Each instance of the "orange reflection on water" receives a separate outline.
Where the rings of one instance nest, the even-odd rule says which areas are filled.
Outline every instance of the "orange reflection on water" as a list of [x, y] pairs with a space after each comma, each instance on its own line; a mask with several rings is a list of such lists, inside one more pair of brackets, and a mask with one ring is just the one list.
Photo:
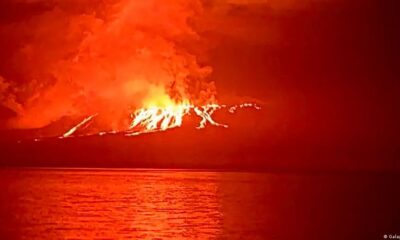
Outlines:
[[222, 230], [222, 217], [220, 203], [218, 197], [218, 187], [215, 180], [217, 173], [207, 173], [148, 171], [101, 171], [88, 173], [84, 171], [38, 171], [22, 174], [20, 179], [14, 183], [10, 187], [18, 190], [16, 201], [10, 205], [15, 214], [12, 226], [19, 226], [14, 232], [10, 231], [10, 237], [33, 239], [128, 239], [216, 239]]

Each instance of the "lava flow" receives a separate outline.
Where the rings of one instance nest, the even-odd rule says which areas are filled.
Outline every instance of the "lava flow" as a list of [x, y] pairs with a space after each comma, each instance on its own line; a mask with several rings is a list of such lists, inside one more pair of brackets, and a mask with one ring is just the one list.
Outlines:
[[[201, 106], [197, 106], [187, 103], [183, 103], [181, 104], [174, 104], [164, 107], [153, 106], [146, 108], [141, 108], [132, 113], [131, 118], [131, 124], [127, 129], [118, 131], [99, 132], [89, 135], [121, 134], [128, 136], [135, 136], [146, 133], [164, 131], [182, 126], [183, 120], [185, 116], [194, 114], [201, 119], [196, 129], [202, 129], [209, 125], [220, 127], [228, 128], [228, 125], [216, 122], [211, 116], [218, 110], [227, 109], [229, 113], [234, 114], [238, 109], [245, 108], [252, 108], [258, 110], [261, 108], [257, 105], [252, 103], [247, 103], [231, 106], [215, 104], [209, 104]], [[92, 122], [98, 114], [97, 113], [87, 117], [63, 134], [60, 138], [72, 137], [80, 129], [86, 127], [92, 123]], [[85, 136], [79, 134], [75, 136]]]

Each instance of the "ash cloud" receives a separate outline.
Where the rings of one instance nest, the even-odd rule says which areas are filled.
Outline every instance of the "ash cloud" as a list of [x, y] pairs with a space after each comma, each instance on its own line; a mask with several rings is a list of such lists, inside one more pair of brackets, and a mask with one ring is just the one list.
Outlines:
[[[9, 127], [18, 128], [36, 128], [45, 126], [65, 116], [86, 116], [96, 112], [115, 128], [121, 124], [119, 120], [128, 116], [132, 109], [148, 104], [158, 104], [171, 97], [176, 100], [186, 98], [196, 103], [204, 103], [208, 101], [216, 101], [216, 87], [211, 78], [212, 63], [205, 57], [210, 49], [225, 44], [220, 42], [222, 36], [230, 42], [237, 41], [245, 47], [256, 45], [277, 46], [288, 39], [282, 39], [281, 28], [277, 15], [285, 15], [297, 10], [307, 8], [316, 3], [342, 0], [222, 0], [218, 1], [200, 0], [153, 0], [139, 1], [117, 0], [9, 0], [0, 4], [0, 43], [2, 55], [0, 62], [1, 95], [0, 100], [3, 106], [15, 112], [17, 116], [9, 121]], [[220, 85], [232, 85], [233, 80], [228, 76], [224, 76], [227, 80]]]
[[91, 114], [95, 112], [104, 113], [104, 121], [118, 127], [115, 119], [129, 114], [130, 108], [141, 107], [147, 104], [160, 104], [170, 97], [176, 100], [185, 98], [196, 102], [213, 101], [215, 97], [215, 86], [207, 78], [211, 71], [210, 67], [199, 64], [196, 56], [189, 51], [185, 44], [198, 41], [199, 37], [189, 24], [191, 18], [202, 13], [202, 5], [196, 1], [175, 0], [166, 1], [156, 0], [140, 1], [118, 0], [99, 1], [41, 0], [18, 0], [1, 3], [9, 12], [1, 18], [0, 35], [3, 55], [0, 64], [0, 98], [2, 105], [14, 111], [18, 115], [9, 122], [9, 126], [15, 128], [36, 128], [43, 127], [65, 116], [77, 116]]

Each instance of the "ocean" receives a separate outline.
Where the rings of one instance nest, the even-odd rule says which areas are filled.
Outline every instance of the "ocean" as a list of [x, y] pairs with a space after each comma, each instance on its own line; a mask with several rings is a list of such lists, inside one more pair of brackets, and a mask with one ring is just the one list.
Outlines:
[[187, 170], [130, 169], [83, 169], [8, 168], [0, 170], [0, 239], [230, 239], [383, 239], [400, 233], [400, 177], [392, 174], [363, 174], [359, 173], [325, 174], [265, 173]]

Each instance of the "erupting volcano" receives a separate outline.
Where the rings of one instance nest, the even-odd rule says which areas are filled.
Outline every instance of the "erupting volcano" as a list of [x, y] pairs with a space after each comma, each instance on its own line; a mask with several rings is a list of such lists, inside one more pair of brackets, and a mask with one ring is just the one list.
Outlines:
[[[200, 1], [170, 0], [166, 2], [158, 0], [142, 1], [114, 0], [112, 1], [92, 1], [75, 8], [71, 5], [55, 1], [51, 4], [43, 6], [45, 10], [29, 19], [10, 26], [7, 25], [0, 30], [5, 31], [11, 36], [17, 36], [21, 32], [26, 32], [27, 37], [22, 39], [15, 45], [19, 47], [10, 57], [18, 62], [18, 76], [6, 72], [0, 76], [0, 98], [4, 106], [14, 112], [15, 116], [7, 122], [9, 127], [23, 129], [38, 129], [43, 128], [67, 118], [78, 123], [65, 132], [66, 125], [60, 128], [61, 138], [84, 135], [122, 133], [128, 137], [144, 133], [162, 131], [181, 126], [185, 116], [196, 116], [199, 121], [197, 128], [204, 128], [208, 125], [228, 127], [212, 118], [214, 111], [224, 110], [233, 114], [237, 108], [250, 107], [258, 109], [257, 105], [248, 103], [231, 106], [218, 104], [217, 97], [216, 84], [211, 78], [212, 68], [207, 61], [207, 43], [193, 26], [202, 17], [204, 4]], [[84, 131], [96, 121], [96, 130]], [[14, 76], [20, 81], [12, 81]]]

